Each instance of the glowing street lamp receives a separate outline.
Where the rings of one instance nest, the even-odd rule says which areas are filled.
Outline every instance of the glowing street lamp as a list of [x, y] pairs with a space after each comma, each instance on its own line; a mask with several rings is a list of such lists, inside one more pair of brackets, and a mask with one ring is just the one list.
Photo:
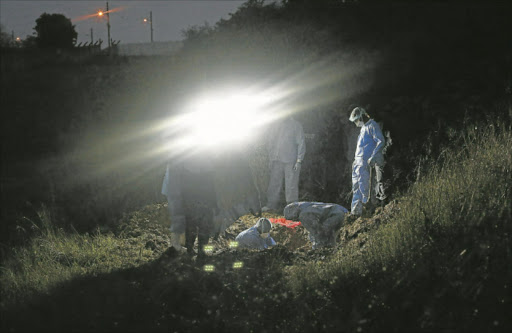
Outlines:
[[77, 17], [72, 20], [73, 22], [77, 22], [85, 20], [92, 18], [96, 18], [100, 20], [101, 20], [106, 16], [107, 23], [108, 37], [108, 47], [110, 48], [112, 45], [112, 40], [110, 36], [110, 13], [118, 12], [119, 11], [124, 10], [124, 7], [118, 7], [110, 9], [109, 8], [109, 4], [107, 1], [105, 10], [101, 9], [96, 10], [93, 14], [89, 14]]
[[148, 20], [148, 18], [144, 18], [143, 21], [144, 24], [149, 23], [150, 23], [151, 42], [153, 42], [153, 29], [152, 20], [153, 22], [152, 17], [152, 11], [150, 11], [150, 16]]
[[99, 18], [101, 18], [105, 16], [107, 17], [107, 23], [108, 41], [108, 45], [109, 49], [111, 45], [110, 30], [110, 21], [109, 16], [110, 18], [109, 12], [110, 14], [108, 2], [106, 2], [106, 9], [105, 11], [101, 10], [98, 10], [96, 14]]

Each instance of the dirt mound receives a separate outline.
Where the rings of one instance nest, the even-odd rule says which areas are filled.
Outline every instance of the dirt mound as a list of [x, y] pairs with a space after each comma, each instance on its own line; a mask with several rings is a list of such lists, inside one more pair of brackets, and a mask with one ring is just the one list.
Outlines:
[[[118, 226], [117, 234], [123, 238], [143, 238], [148, 248], [160, 253], [164, 251], [170, 246], [167, 203], [151, 205], [125, 216]], [[349, 215], [346, 219], [345, 224], [339, 231], [337, 237], [337, 250], [351, 243], [357, 243], [359, 247], [363, 247], [367, 240], [369, 231], [376, 228], [383, 223], [391, 221], [399, 204], [394, 201], [385, 206], [376, 209], [374, 216], [354, 218]], [[311, 251], [312, 245], [309, 239], [309, 232], [301, 225], [294, 228], [289, 228], [277, 223], [273, 223], [273, 227], [270, 233], [279, 246], [287, 249], [287, 251], [314, 254], [315, 259], [321, 259], [323, 251]], [[250, 214], [241, 217], [220, 235], [211, 238], [209, 243], [212, 247], [211, 255], [216, 255], [230, 249], [230, 242], [234, 241], [239, 233], [255, 225], [259, 218]], [[278, 219], [284, 217], [273, 213], [263, 213], [262, 217]], [[194, 247], [197, 254], [197, 241]], [[330, 254], [334, 250], [325, 250]]]
[[[124, 216], [118, 225], [116, 232], [118, 236], [128, 239], [143, 239], [146, 244], [146, 247], [158, 252], [164, 252], [170, 245], [169, 217], [167, 210], [167, 203], [150, 205]], [[311, 249], [312, 245], [309, 239], [309, 234], [307, 230], [300, 225], [292, 229], [273, 222], [273, 227], [270, 234], [278, 244], [291, 251], [302, 250], [306, 251]], [[234, 241], [237, 235], [241, 232], [255, 225], [259, 218], [248, 214], [241, 217], [236, 221], [221, 235], [210, 238], [209, 245], [213, 246], [212, 253], [210, 253], [215, 255], [230, 249], [230, 242]], [[262, 217], [271, 218], [282, 218], [282, 216], [265, 212]], [[194, 249], [197, 254], [197, 241]]]
[[[312, 244], [309, 240], [309, 234], [307, 230], [300, 225], [294, 228], [288, 228], [279, 224], [273, 223], [273, 227], [270, 233], [278, 245], [280, 245], [291, 251], [294, 251], [304, 249], [311, 249]], [[213, 239], [209, 242], [217, 249], [220, 250], [229, 248], [229, 243], [234, 240], [239, 233], [255, 225], [259, 218], [249, 214], [241, 217], [227, 229], [223, 235]], [[282, 218], [282, 216], [266, 213], [264, 213], [262, 217], [271, 218]]]

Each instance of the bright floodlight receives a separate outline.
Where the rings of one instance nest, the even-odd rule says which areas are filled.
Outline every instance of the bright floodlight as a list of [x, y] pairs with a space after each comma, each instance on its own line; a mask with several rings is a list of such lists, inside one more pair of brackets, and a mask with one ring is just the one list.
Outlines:
[[237, 95], [235, 96], [220, 96], [216, 98], [207, 98], [200, 101], [193, 106], [190, 111], [181, 117], [178, 122], [183, 131], [184, 136], [182, 137], [181, 144], [187, 147], [209, 147], [216, 146], [221, 149], [224, 144], [230, 146], [245, 142], [250, 139], [254, 135], [257, 128], [271, 120], [265, 107], [266, 101], [262, 98], [254, 96], [244, 95]]

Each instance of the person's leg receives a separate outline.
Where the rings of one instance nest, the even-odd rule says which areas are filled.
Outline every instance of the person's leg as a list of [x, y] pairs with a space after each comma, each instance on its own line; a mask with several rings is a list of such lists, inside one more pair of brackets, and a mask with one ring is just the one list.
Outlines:
[[279, 204], [282, 189], [283, 185], [284, 173], [284, 164], [278, 161], [272, 161], [271, 163], [270, 178], [267, 193], [267, 203], [266, 207], [273, 209], [277, 209]]
[[286, 203], [288, 204], [293, 202], [297, 202], [299, 197], [299, 187], [300, 167], [296, 170], [293, 169], [295, 163], [284, 163], [285, 183], [285, 191]]
[[192, 217], [188, 216], [187, 217], [188, 222], [186, 226], [185, 237], [185, 246], [189, 254], [193, 254], [194, 252], [194, 245], [197, 233], [197, 226], [196, 222]]
[[356, 215], [361, 215], [362, 213], [363, 205], [367, 203], [369, 198], [369, 171], [367, 166], [365, 165], [354, 164], [352, 174], [352, 187], [353, 197], [351, 207], [351, 214]]
[[172, 215], [174, 212], [172, 208], [173, 202], [168, 196], [168, 205], [169, 213], [171, 216], [171, 223], [170, 227], [171, 237], [171, 246], [177, 250], [182, 251], [183, 249], [181, 245], [181, 236], [185, 233], [187, 224], [186, 219], [184, 215]]
[[374, 186], [375, 195], [376, 199], [382, 202], [382, 201], [386, 199], [385, 191], [384, 187], [383, 180], [384, 165], [375, 165], [375, 188]]
[[167, 197], [168, 203], [168, 209], [169, 213], [171, 216], [171, 221], [170, 230], [172, 233], [181, 234], [185, 233], [186, 223], [185, 219], [183, 215], [175, 216], [172, 215], [174, 211], [173, 212], [172, 205], [174, 204], [172, 199], [169, 197]]
[[209, 240], [212, 231], [213, 215], [213, 209], [205, 205], [205, 206], [199, 208], [197, 212], [197, 216], [198, 244], [198, 255], [204, 255], [204, 247], [208, 244]]

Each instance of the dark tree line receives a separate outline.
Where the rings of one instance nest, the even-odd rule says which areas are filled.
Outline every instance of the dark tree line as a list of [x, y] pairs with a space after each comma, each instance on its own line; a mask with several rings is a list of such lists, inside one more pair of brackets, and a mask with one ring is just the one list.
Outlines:
[[12, 47], [39, 48], [47, 49], [66, 48], [72, 48], [76, 43], [78, 35], [70, 19], [61, 14], [53, 14], [43, 13], [40, 17], [35, 20], [36, 24], [34, 28], [34, 35], [29, 35], [19, 41], [15, 41], [6, 33], [4, 28], [0, 29], [0, 46], [6, 48]]

